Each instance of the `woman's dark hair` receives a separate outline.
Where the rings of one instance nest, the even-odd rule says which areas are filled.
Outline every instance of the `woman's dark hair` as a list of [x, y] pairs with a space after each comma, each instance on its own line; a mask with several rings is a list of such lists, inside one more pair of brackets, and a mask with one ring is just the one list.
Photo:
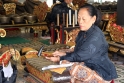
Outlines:
[[79, 13], [79, 10], [83, 8], [87, 8], [88, 11], [91, 17], [92, 15], [92, 17], [95, 16], [96, 16], [96, 20], [94, 24], [96, 25], [100, 25], [99, 24], [101, 20], [101, 13], [97, 8], [90, 4], [86, 4], [82, 6], [81, 6], [78, 11]]

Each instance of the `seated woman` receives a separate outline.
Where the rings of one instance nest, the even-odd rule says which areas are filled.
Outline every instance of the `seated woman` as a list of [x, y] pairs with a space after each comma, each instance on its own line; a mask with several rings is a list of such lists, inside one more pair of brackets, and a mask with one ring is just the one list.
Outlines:
[[65, 62], [63, 61], [70, 62], [78, 62], [78, 64], [75, 63], [71, 68], [70, 73], [72, 77], [74, 79], [72, 83], [92, 83], [90, 82], [99, 83], [110, 83], [111, 80], [117, 78], [117, 75], [116, 70], [114, 65], [111, 61], [108, 56], [108, 44], [105, 38], [103, 33], [97, 25], [99, 24], [100, 20], [100, 12], [93, 6], [89, 4], [85, 4], [79, 8], [78, 15], [78, 21], [80, 28], [80, 32], [79, 32], [75, 42], [76, 44], [73, 52], [66, 53], [61, 51], [55, 51], [53, 54], [54, 57], [46, 57], [46, 59], [48, 59], [54, 62], [58, 62], [60, 61]]

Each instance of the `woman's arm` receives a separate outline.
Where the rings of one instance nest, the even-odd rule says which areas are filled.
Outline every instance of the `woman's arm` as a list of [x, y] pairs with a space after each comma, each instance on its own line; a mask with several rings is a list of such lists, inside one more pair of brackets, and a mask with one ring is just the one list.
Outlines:
[[66, 53], [66, 56], [62, 56], [61, 55], [60, 60], [67, 60], [73, 62], [78, 62], [76, 61], [80, 62], [84, 61], [93, 57], [98, 56], [96, 55], [100, 55], [105, 51], [106, 51], [107, 48], [108, 50], [108, 45], [109, 44], [105, 43], [105, 41], [102, 35], [100, 33], [99, 35], [95, 36], [97, 35], [93, 36], [91, 36], [85, 41], [81, 40], [82, 42], [82, 43], [77, 45], [77, 48], [73, 51], [75, 52], [70, 53]]

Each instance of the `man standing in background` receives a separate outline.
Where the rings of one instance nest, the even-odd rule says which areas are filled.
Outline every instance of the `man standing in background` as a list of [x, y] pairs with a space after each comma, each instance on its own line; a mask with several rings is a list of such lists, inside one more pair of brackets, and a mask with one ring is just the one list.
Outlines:
[[[60, 18], [59, 23], [59, 24], [63, 24], [63, 13], [67, 14], [67, 12], [68, 14], [70, 9], [72, 12], [71, 14], [74, 14], [74, 10], [71, 9], [72, 5], [72, 1], [74, 0], [58, 0], [62, 3], [56, 3], [56, 5], [54, 5], [52, 9], [47, 18], [47, 23], [50, 25], [52, 23], [56, 25], [57, 25], [57, 14], [59, 14], [59, 20]], [[57, 38], [57, 33], [55, 31], [55, 42]], [[49, 26], [49, 30], [50, 32], [50, 27]], [[51, 34], [52, 33], [50, 33], [50, 34]]]

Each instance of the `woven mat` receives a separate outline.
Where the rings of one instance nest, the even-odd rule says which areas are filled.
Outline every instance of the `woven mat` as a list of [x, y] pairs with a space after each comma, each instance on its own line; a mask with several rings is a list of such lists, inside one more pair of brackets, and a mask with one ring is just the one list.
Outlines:
[[11, 44], [17, 44], [30, 42], [30, 41], [24, 38], [20, 37], [3, 37], [5, 38], [0, 38], [0, 44], [6, 45]]
[[43, 39], [38, 41], [42, 42], [41, 43], [48, 45], [50, 45], [50, 39]]

